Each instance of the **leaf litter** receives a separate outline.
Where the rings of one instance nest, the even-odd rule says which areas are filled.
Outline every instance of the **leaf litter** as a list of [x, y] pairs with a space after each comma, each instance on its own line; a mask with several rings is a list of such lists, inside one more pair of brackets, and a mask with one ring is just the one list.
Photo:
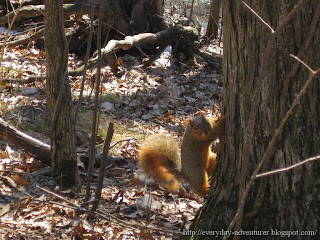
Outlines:
[[[183, 196], [166, 192], [141, 172], [136, 161], [139, 146], [148, 135], [159, 133], [171, 135], [180, 141], [188, 118], [200, 112], [210, 116], [218, 108], [222, 92], [222, 75], [204, 67], [185, 66], [184, 70], [178, 68], [173, 64], [166, 68], [155, 65], [145, 69], [139, 68], [137, 58], [125, 54], [121, 59], [122, 64], [120, 68], [124, 74], [119, 78], [112, 75], [109, 66], [104, 66], [102, 70], [101, 99], [101, 109], [99, 133], [100, 139], [104, 138], [108, 120], [116, 121], [116, 130], [112, 145], [116, 144], [112, 149], [105, 176], [99, 213], [93, 217], [87, 212], [82, 211], [80, 206], [84, 198], [84, 182], [79, 192], [60, 190], [51, 177], [51, 169], [45, 166], [38, 160], [29, 156], [0, 138], [0, 211], [1, 223], [0, 234], [2, 238], [13, 239], [96, 239], [178, 239], [183, 228], [188, 228], [197, 211], [204, 201], [192, 193], [188, 185], [184, 185], [187, 193]], [[46, 81], [39, 79], [27, 84], [16, 81], [1, 82], [0, 101], [1, 117], [16, 127], [45, 142], [49, 142], [50, 119], [46, 106]], [[26, 79], [31, 75], [45, 75], [45, 54], [37, 49], [30, 50], [17, 48], [6, 49], [6, 54], [0, 68], [0, 78]], [[78, 152], [84, 156], [79, 161], [79, 169], [82, 182], [86, 176], [87, 156], [90, 138], [90, 121], [94, 103], [92, 93], [96, 69], [87, 71], [87, 82], [81, 106], [80, 120], [77, 126], [77, 140]], [[75, 105], [80, 90], [81, 77], [69, 77]], [[75, 55], [69, 54], [69, 68], [73, 69], [79, 61]], [[98, 169], [94, 169], [92, 191], [95, 192]], [[96, 155], [98, 164], [101, 154], [99, 146]], [[61, 196], [62, 199], [39, 188], [39, 187]], [[72, 202], [79, 207], [75, 207], [69, 203]]]

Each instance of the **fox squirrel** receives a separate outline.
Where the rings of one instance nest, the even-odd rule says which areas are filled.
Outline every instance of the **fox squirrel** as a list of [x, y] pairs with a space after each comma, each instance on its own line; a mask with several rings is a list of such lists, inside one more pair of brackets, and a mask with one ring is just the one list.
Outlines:
[[205, 196], [207, 191], [210, 186], [209, 179], [215, 167], [216, 155], [211, 150], [211, 143], [219, 136], [223, 134], [225, 121], [225, 117], [218, 117], [214, 118], [210, 117], [197, 116], [189, 120], [183, 137], [181, 148], [181, 156], [180, 158], [178, 145], [174, 138], [163, 135], [154, 135], [147, 139], [142, 145], [139, 152], [138, 160], [142, 169], [168, 191], [177, 191], [180, 187], [180, 183], [184, 180], [190, 183], [195, 192], [201, 196]]

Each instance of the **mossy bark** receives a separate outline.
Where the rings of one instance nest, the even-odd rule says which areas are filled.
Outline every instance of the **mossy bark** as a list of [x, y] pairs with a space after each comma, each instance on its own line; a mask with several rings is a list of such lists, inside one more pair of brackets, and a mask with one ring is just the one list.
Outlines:
[[[241, 172], [246, 172], [244, 183], [247, 184], [251, 175], [261, 159], [274, 132], [308, 78], [308, 70], [289, 55], [297, 55], [314, 69], [320, 68], [320, 1], [307, 1], [279, 35], [268, 50], [267, 45], [270, 40], [271, 31], [238, 1], [223, 1], [224, 43], [224, 78], [223, 111], [227, 118], [223, 147], [218, 159], [210, 192], [205, 204], [197, 216], [192, 227], [193, 230], [218, 230], [227, 229], [236, 212], [238, 204], [241, 180]], [[320, 183], [320, 161], [315, 161], [289, 171], [257, 179], [250, 191], [244, 208], [241, 229], [246, 230], [269, 230], [269, 236], [260, 236], [260, 239], [278, 239], [282, 236], [271, 236], [271, 229], [294, 231], [312, 230], [316, 231], [320, 224], [319, 207]], [[269, 164], [264, 166], [262, 172], [286, 167], [305, 159], [319, 154], [320, 138], [320, 79], [319, 75], [314, 78], [312, 83], [290, 117], [281, 134]], [[250, 0], [245, 2], [260, 15], [274, 30], [297, 4], [299, 0], [289, 1], [256, 1]], [[250, 112], [257, 105], [257, 112], [254, 118], [253, 139], [248, 143], [248, 126]], [[295, 239], [312, 239], [316, 236], [300, 236], [295, 236]], [[210, 235], [202, 236], [198, 235], [193, 238], [213, 239]], [[256, 236], [243, 236], [239, 239], [256, 239]], [[258, 98], [252, 98], [254, 90], [258, 89]], [[243, 160], [248, 156], [247, 164]], [[262, 63], [267, 58], [266, 64]]]

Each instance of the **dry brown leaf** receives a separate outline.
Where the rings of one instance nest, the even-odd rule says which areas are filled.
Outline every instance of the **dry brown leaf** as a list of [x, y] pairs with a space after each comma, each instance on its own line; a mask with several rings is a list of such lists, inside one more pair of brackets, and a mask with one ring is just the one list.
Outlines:
[[70, 217], [70, 218], [74, 218], [75, 216], [75, 210], [71, 209], [65, 209], [65, 211], [66, 215]]
[[12, 177], [12, 179], [17, 185], [26, 187], [29, 186], [29, 182], [24, 178], [24, 176], [18, 174], [14, 174]]
[[144, 232], [141, 228], [140, 230], [140, 239], [147, 240], [154, 240], [155, 238], [149, 233]]

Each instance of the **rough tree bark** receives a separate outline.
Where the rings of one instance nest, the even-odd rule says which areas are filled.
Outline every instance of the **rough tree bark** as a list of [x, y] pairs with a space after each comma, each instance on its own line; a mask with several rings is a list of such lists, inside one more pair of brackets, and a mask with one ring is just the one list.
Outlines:
[[48, 90], [48, 105], [51, 111], [52, 122], [51, 135], [52, 164], [53, 174], [57, 182], [63, 187], [69, 188], [78, 184], [79, 180], [77, 165], [75, 133], [75, 127], [73, 119], [71, 92], [69, 82], [67, 75], [67, 60], [68, 48], [64, 30], [64, 25], [62, 5], [62, 0], [45, 0], [45, 44], [47, 65], [46, 74]]
[[[210, 193], [204, 206], [199, 213], [191, 230], [226, 230], [234, 216], [239, 202], [239, 197], [261, 159], [274, 132], [308, 78], [308, 70], [289, 55], [293, 54], [299, 57], [314, 69], [320, 68], [320, 1], [305, 1], [301, 8], [288, 23], [268, 49], [267, 46], [271, 41], [269, 29], [238, 1], [225, 0], [223, 4], [224, 38], [224, 76], [223, 111], [227, 118], [224, 142], [213, 177]], [[236, 225], [236, 229], [251, 230], [267, 230], [269, 235], [258, 239], [280, 239], [280, 236], [271, 236], [271, 229], [281, 231], [307, 230], [316, 231], [320, 224], [319, 207], [320, 185], [320, 161], [315, 161], [289, 171], [256, 179], [247, 197], [241, 225]], [[320, 78], [318, 73], [286, 124], [281, 134], [269, 163], [264, 165], [262, 172], [289, 166], [309, 157], [319, 155], [320, 137]], [[296, 0], [292, 1], [257, 1], [249, 0], [245, 2], [260, 15], [275, 30], [288, 14], [300, 1]], [[250, 117], [254, 124], [252, 139], [248, 138]], [[310, 239], [316, 236], [294, 236], [294, 239]], [[255, 236], [242, 236], [241, 239], [256, 239]], [[194, 237], [212, 239], [212, 236], [198, 236]], [[256, 88], [258, 97], [252, 98]], [[250, 114], [253, 109], [257, 110], [256, 114]]]
[[206, 31], [206, 36], [209, 37], [217, 38], [218, 37], [219, 21], [219, 17], [221, 5], [221, 0], [211, 0], [210, 7], [210, 12], [208, 24]]

